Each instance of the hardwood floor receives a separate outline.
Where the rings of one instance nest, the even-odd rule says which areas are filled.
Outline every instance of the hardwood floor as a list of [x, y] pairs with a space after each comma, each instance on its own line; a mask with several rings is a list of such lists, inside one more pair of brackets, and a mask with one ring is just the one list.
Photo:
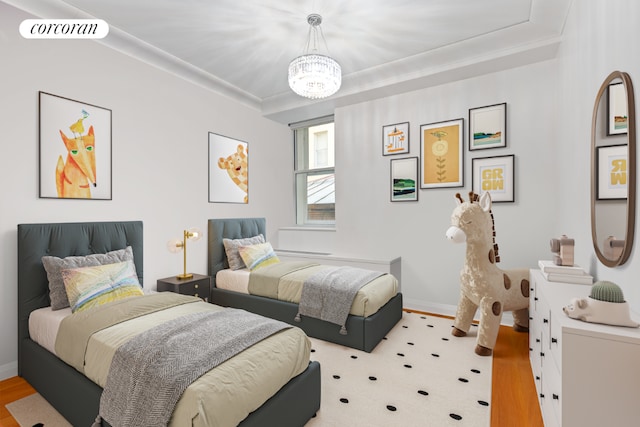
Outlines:
[[529, 359], [529, 351], [528, 334], [515, 332], [512, 327], [501, 326], [493, 356], [492, 402], [491, 427], [508, 427], [513, 426], [544, 427], [530, 364]]
[[[494, 350], [493, 367], [492, 404], [491, 427], [511, 427], [516, 426], [543, 427], [542, 420], [530, 367], [528, 351], [528, 334], [515, 332], [511, 327], [501, 326], [496, 346]], [[0, 427], [18, 427], [17, 423], [6, 409], [5, 405], [36, 392], [26, 381], [19, 377], [14, 377], [0, 382]]]
[[0, 427], [19, 427], [18, 423], [13, 418], [6, 408], [6, 404], [10, 403], [32, 394], [36, 392], [26, 381], [19, 377], [13, 377], [0, 382]]

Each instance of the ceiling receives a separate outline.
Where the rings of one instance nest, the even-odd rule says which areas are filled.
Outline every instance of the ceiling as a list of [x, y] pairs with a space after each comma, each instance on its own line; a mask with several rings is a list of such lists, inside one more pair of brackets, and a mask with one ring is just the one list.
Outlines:
[[[110, 32], [101, 42], [258, 109], [266, 116], [282, 122], [291, 122], [332, 112], [335, 107], [443, 83], [551, 58], [555, 56], [571, 0], [206, 0], [2, 0], [41, 18], [101, 18], [109, 24]], [[309, 28], [306, 18], [310, 13], [319, 13], [323, 16], [322, 28], [329, 54], [340, 63], [343, 71], [343, 85], [339, 92], [326, 100], [313, 101], [298, 97], [287, 86], [287, 68], [290, 61], [303, 53]]]

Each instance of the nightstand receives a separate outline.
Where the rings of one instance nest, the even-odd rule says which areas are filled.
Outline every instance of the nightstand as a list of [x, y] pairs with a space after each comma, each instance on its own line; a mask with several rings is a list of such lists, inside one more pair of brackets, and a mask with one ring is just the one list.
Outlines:
[[210, 276], [193, 274], [193, 277], [189, 279], [179, 279], [175, 276], [165, 278], [157, 280], [157, 292], [169, 291], [181, 294], [199, 297], [206, 301], [209, 301], [210, 291]]

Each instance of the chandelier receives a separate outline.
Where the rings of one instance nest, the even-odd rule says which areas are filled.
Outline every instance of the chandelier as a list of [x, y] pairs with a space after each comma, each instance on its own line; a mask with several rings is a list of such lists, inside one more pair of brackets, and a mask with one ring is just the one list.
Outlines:
[[319, 99], [327, 97], [337, 92], [341, 85], [341, 67], [334, 59], [326, 55], [319, 54], [317, 49], [320, 36], [326, 47], [326, 42], [321, 28], [322, 18], [319, 14], [311, 14], [306, 18], [310, 26], [305, 50], [304, 54], [292, 60], [289, 65], [288, 72], [288, 80], [290, 88], [297, 94], [301, 96], [313, 99]]

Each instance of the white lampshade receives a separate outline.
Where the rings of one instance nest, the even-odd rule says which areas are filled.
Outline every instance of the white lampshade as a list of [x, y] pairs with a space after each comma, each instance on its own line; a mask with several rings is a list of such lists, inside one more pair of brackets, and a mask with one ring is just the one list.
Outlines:
[[169, 240], [167, 243], [167, 248], [169, 252], [174, 253], [178, 253], [182, 251], [183, 247], [183, 242], [181, 239], [176, 238]]
[[203, 233], [200, 229], [196, 227], [193, 227], [187, 230], [188, 234], [187, 236], [190, 240], [197, 241], [201, 239], [203, 235]]

